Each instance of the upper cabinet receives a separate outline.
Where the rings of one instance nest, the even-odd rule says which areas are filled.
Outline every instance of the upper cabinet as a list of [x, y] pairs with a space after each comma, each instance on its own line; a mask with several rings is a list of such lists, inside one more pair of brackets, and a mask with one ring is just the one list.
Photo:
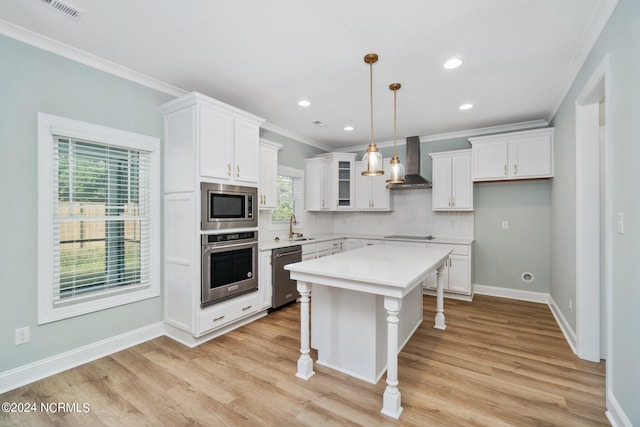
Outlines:
[[344, 211], [355, 210], [355, 164], [356, 154], [350, 153], [329, 153], [306, 159], [305, 180], [306, 210], [313, 211], [329, 210], [334, 211]]
[[263, 139], [260, 139], [259, 154], [260, 167], [259, 196], [259, 210], [272, 210], [277, 209], [278, 201], [278, 186], [277, 182], [278, 172], [278, 151], [283, 146]]
[[265, 120], [198, 93], [193, 92], [163, 105], [165, 144], [165, 192], [193, 191], [199, 181], [226, 183], [236, 183], [240, 185], [257, 185], [259, 178], [259, 126]]
[[383, 175], [371, 177], [369, 176], [363, 176], [360, 172], [362, 169], [362, 161], [355, 162], [356, 198], [356, 210], [361, 211], [386, 211], [391, 210], [390, 197], [390, 190], [386, 188], [386, 179], [388, 179], [388, 173], [390, 166], [390, 159], [384, 159], [384, 170], [387, 172]]
[[308, 211], [320, 211], [329, 210], [329, 191], [328, 176], [329, 160], [323, 157], [305, 158], [305, 209]]
[[430, 155], [434, 161], [432, 167], [433, 173], [432, 180], [433, 184], [432, 193], [432, 209], [438, 211], [464, 211], [473, 210], [473, 185], [471, 177], [471, 149], [432, 153]]
[[472, 146], [472, 165], [473, 181], [487, 181], [544, 178], [551, 178], [554, 174], [553, 150], [554, 134], [553, 127], [533, 130], [472, 138], [468, 138]]

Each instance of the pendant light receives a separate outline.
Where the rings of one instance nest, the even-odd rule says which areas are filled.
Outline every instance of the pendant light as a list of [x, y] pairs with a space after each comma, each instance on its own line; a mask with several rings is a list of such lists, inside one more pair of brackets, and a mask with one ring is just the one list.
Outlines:
[[405, 182], [405, 178], [404, 167], [401, 163], [397, 155], [396, 140], [396, 116], [397, 118], [396, 109], [396, 98], [397, 90], [401, 88], [401, 83], [392, 83], [388, 88], [394, 92], [394, 154], [390, 162], [390, 177], [385, 181], [388, 183], [400, 183]]
[[378, 61], [378, 55], [374, 53], [366, 54], [363, 61], [370, 65], [370, 110], [371, 132], [371, 141], [362, 160], [363, 164], [363, 168], [362, 175], [367, 176], [378, 176], [384, 174], [383, 165], [383, 158], [376, 145], [374, 139], [373, 114], [373, 94], [372, 71], [372, 64]]

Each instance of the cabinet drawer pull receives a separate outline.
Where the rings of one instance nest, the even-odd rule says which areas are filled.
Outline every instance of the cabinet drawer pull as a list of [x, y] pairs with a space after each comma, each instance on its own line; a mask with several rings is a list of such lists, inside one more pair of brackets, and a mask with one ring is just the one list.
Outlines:
[[242, 311], [245, 311], [251, 308], [252, 306], [253, 305], [249, 305], [247, 306], [242, 308]]
[[217, 317], [213, 319], [213, 322], [215, 322], [224, 318], [226, 316], [224, 315]]

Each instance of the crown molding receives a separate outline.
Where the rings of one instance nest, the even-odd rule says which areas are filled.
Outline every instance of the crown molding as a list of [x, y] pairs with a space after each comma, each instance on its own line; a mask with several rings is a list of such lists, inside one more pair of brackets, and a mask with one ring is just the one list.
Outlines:
[[[545, 120], [535, 120], [523, 122], [480, 128], [454, 132], [428, 135], [424, 136], [420, 136], [420, 142], [431, 142], [462, 138], [466, 138], [494, 134], [532, 129], [542, 127], [546, 127], [550, 124]], [[368, 144], [362, 145], [343, 148], [333, 151], [348, 152], [367, 150]], [[380, 148], [389, 147], [393, 147], [393, 141], [375, 143]], [[406, 145], [406, 140], [402, 139], [397, 141], [397, 145]]]
[[569, 65], [564, 75], [558, 88], [558, 96], [551, 105], [547, 114], [544, 119], [549, 122], [554, 118], [577, 76], [618, 4], [618, 0], [601, 0], [597, 8], [593, 13], [589, 22], [574, 53]]
[[29, 30], [15, 25], [0, 19], [0, 34], [38, 48], [119, 77], [167, 94], [178, 97], [187, 93], [187, 91], [141, 73], [132, 70], [97, 56]]
[[293, 132], [267, 122], [264, 122], [260, 127], [266, 130], [297, 141], [316, 148], [329, 152], [338, 151], [334, 148], [329, 146], [310, 139], [297, 134]]

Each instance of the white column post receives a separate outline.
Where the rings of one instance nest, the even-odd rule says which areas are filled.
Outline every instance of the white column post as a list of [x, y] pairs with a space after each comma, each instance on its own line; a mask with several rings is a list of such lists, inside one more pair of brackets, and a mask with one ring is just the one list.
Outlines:
[[[444, 312], [443, 291], [444, 281], [440, 279], [445, 264], [443, 264], [437, 268], [437, 292], [436, 311], [434, 328], [445, 330], [446, 328]], [[449, 262], [449, 257], [445, 262], [445, 263]]]
[[301, 355], [298, 361], [296, 377], [307, 380], [314, 375], [313, 366], [313, 361], [309, 354], [310, 352], [310, 328], [309, 305], [311, 290], [311, 283], [299, 281], [297, 283], [297, 289], [300, 294], [301, 332], [301, 347], [300, 351]]
[[401, 405], [401, 394], [398, 388], [398, 329], [399, 315], [402, 305], [402, 299], [393, 297], [384, 296], [384, 307], [388, 314], [387, 321], [388, 332], [387, 349], [387, 374], [386, 378], [387, 386], [383, 395], [383, 405], [381, 413], [389, 416], [398, 420], [403, 409]]

